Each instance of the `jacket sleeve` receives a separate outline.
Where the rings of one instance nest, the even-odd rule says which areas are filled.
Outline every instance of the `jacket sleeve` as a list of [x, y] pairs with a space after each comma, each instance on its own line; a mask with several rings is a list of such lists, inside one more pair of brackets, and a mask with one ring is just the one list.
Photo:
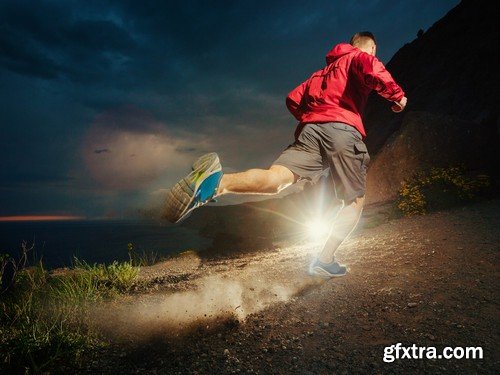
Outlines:
[[305, 81], [289, 93], [286, 99], [286, 105], [289, 110], [294, 117], [299, 121], [301, 121], [302, 112], [300, 107], [305, 90], [307, 85], [307, 81]]
[[361, 80], [365, 85], [374, 90], [381, 96], [390, 101], [396, 102], [401, 100], [405, 94], [401, 87], [396, 83], [390, 73], [386, 69], [385, 67], [377, 58], [366, 53], [361, 53], [356, 59], [355, 71]]

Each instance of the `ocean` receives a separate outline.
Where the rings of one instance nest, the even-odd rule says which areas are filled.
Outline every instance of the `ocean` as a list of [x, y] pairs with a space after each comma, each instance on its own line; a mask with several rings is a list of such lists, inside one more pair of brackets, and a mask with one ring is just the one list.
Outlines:
[[107, 220], [89, 220], [87, 221], [44, 221], [22, 222], [0, 222], [0, 254], [7, 253], [14, 256], [18, 255], [22, 241], [27, 241], [29, 247], [34, 242], [35, 246], [30, 257], [42, 258], [44, 265], [49, 269], [71, 265], [74, 257], [89, 263], [109, 263], [115, 260], [120, 261], [129, 260], [128, 244], [132, 243], [136, 254], [140, 255], [144, 252], [151, 254], [155, 253], [159, 256], [169, 255], [187, 250], [202, 250], [210, 246], [212, 240], [199, 236], [197, 230], [176, 226], [172, 226], [153, 221]]

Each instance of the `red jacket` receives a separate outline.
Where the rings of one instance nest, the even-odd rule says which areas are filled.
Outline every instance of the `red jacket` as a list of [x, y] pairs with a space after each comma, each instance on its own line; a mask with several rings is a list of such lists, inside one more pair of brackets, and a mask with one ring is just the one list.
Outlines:
[[397, 84], [381, 62], [377, 58], [350, 45], [342, 43], [335, 46], [326, 56], [326, 67], [313, 73], [311, 77], [296, 88], [287, 96], [286, 103], [289, 110], [300, 123], [342, 122], [354, 126], [365, 138], [366, 134], [361, 117], [369, 94], [373, 89], [380, 95], [390, 101], [400, 101], [404, 95], [404, 91]]

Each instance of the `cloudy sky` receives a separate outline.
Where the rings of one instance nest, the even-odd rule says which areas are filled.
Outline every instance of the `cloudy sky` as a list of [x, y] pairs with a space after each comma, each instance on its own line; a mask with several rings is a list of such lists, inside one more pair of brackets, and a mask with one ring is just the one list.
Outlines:
[[148, 202], [184, 175], [196, 157], [208, 151], [217, 151], [227, 172], [253, 167], [267, 167], [292, 139], [295, 122], [283, 103], [286, 94], [324, 64], [324, 56], [333, 45], [345, 41], [356, 31], [367, 30], [374, 32], [378, 40], [378, 57], [386, 63], [402, 45], [413, 40], [420, 28], [427, 29], [457, 4], [458, 0], [284, 1], [92, 1], [3, 1], [0, 9], [0, 215], [62, 214], [92, 217], [123, 214]]

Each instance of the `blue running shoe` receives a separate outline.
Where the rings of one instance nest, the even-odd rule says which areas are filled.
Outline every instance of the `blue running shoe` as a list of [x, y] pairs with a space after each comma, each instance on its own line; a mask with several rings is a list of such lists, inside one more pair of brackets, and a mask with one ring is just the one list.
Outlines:
[[347, 269], [344, 265], [340, 265], [339, 263], [335, 261], [331, 263], [327, 264], [323, 263], [316, 257], [311, 263], [309, 267], [309, 275], [314, 276], [325, 278], [327, 278], [343, 276], [347, 273]]
[[187, 218], [193, 210], [213, 200], [217, 192], [218, 187], [223, 174], [218, 155], [215, 153], [209, 153], [201, 157], [193, 164], [191, 173], [182, 179], [175, 185], [171, 188], [167, 194], [164, 217], [172, 223], [178, 223]]

